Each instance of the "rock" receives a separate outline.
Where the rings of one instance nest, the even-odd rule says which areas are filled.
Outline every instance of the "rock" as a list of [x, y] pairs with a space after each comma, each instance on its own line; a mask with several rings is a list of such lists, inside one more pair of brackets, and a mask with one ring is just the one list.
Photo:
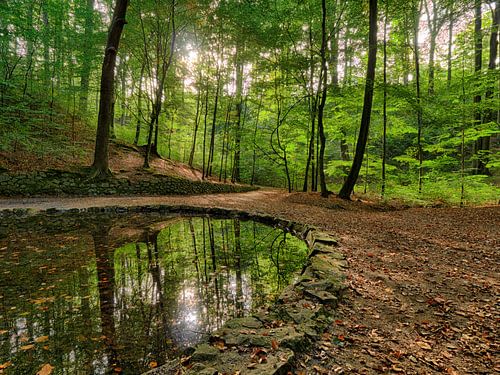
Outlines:
[[244, 375], [286, 375], [292, 368], [291, 363], [294, 358], [294, 354], [292, 350], [284, 348], [277, 351], [267, 356], [267, 360], [259, 364], [255, 364], [250, 368], [242, 369], [241, 374]]
[[307, 290], [307, 289], [303, 292], [313, 297], [323, 304], [333, 305], [336, 306], [338, 301], [337, 297], [330, 293], [326, 291], [322, 291], [314, 290], [315, 289]]
[[263, 324], [257, 319], [253, 317], [244, 317], [242, 318], [237, 318], [229, 320], [225, 325], [225, 328], [234, 329], [248, 328], [249, 329], [258, 329], [263, 327]]
[[195, 351], [192, 356], [191, 361], [193, 362], [197, 362], [212, 361], [216, 359], [219, 353], [218, 349], [208, 344], [204, 343], [197, 346]]

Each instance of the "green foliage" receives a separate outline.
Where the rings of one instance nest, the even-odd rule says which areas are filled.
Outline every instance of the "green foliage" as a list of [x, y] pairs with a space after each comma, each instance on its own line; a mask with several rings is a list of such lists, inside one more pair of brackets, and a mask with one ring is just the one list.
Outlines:
[[[300, 190], [304, 184], [313, 121], [317, 128], [314, 104], [319, 77], [321, 33], [321, 2], [317, 0], [301, 2], [259, 0], [247, 2], [176, 1], [176, 45], [165, 81], [161, 112], [158, 123], [158, 153], [186, 163], [194, 149], [194, 167], [207, 166], [213, 121], [215, 121], [212, 174], [228, 181], [233, 174], [237, 151], [242, 182], [285, 187], [289, 177], [293, 189]], [[405, 184], [401, 189], [391, 188], [402, 193], [414, 188], [419, 162], [417, 111], [422, 110], [422, 167], [424, 178], [424, 197], [434, 184], [448, 182], [455, 190], [451, 197], [461, 193], [461, 174], [469, 191], [485, 196], [488, 189], [495, 191], [485, 180], [473, 180], [480, 162], [486, 165], [488, 173], [497, 176], [500, 169], [498, 147], [499, 69], [488, 69], [490, 12], [483, 13], [483, 71], [474, 73], [474, 29], [467, 2], [436, 0], [442, 24], [435, 59], [434, 90], [429, 92], [428, 33], [420, 32], [426, 40], [420, 45], [421, 91], [420, 106], [416, 97], [412, 43], [417, 0], [406, 3], [392, 2], [380, 4], [380, 16], [388, 19], [387, 48], [387, 178], [394, 184]], [[40, 153], [58, 153], [76, 145], [68, 140], [66, 123], [83, 120], [90, 128], [96, 124], [100, 65], [112, 2], [107, 1], [91, 8], [89, 0], [46, 0], [41, 7], [33, 7], [30, 0], [0, 2], [0, 97], [3, 109], [0, 114], [0, 151], [10, 151], [20, 147]], [[327, 2], [328, 56], [328, 96], [325, 108], [326, 174], [330, 186], [338, 186], [348, 171], [355, 149], [362, 108], [367, 52], [367, 2], [349, 1]], [[118, 56], [116, 75], [114, 132], [117, 137], [128, 142], [134, 142], [137, 123], [141, 130], [138, 145], [145, 145], [158, 82], [160, 58], [169, 46], [171, 2], [148, 1], [132, 2]], [[381, 186], [383, 108], [382, 51], [380, 47], [366, 169], [362, 171], [359, 183]], [[454, 28], [450, 80], [447, 75], [447, 44], [448, 10], [452, 10]], [[317, 164], [317, 141], [313, 139], [314, 157], [309, 162], [309, 182]], [[217, 112], [214, 116], [217, 90]]]

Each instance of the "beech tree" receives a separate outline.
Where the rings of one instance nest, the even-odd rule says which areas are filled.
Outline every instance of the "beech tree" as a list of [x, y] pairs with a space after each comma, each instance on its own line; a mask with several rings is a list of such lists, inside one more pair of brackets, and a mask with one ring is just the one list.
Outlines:
[[373, 99], [376, 62], [377, 58], [377, 0], [369, 0], [370, 11], [369, 18], [369, 39], [368, 64], [366, 77], [363, 110], [360, 129], [354, 158], [350, 172], [339, 193], [339, 197], [346, 199], [350, 199], [362, 165], [369, 132]]
[[112, 120], [115, 74], [116, 57], [122, 32], [124, 27], [127, 8], [129, 4], [128, 0], [117, 0], [114, 10], [111, 25], [108, 33], [108, 37], [102, 66], [99, 109], [97, 130], [95, 146], [94, 159], [91, 176], [93, 178], [100, 178], [110, 176], [109, 161], [109, 146], [110, 128]]

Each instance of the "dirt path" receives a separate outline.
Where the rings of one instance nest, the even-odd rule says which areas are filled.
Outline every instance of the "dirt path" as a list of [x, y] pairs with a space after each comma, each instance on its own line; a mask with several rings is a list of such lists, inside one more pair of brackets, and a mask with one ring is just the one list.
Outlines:
[[349, 262], [348, 288], [344, 301], [339, 308], [336, 321], [311, 352], [299, 359], [297, 374], [335, 374], [340, 373], [383, 374], [492, 374], [500, 372], [500, 279], [500, 207], [427, 209], [421, 208], [383, 212], [381, 207], [356, 202], [348, 203], [332, 198], [323, 201], [315, 194], [285, 194], [281, 191], [268, 189], [241, 194], [180, 197], [119, 197], [0, 200], [0, 209], [29, 208], [42, 211], [54, 207], [62, 209], [117, 205], [128, 206], [151, 204], [184, 204], [208, 207], [234, 208], [264, 213], [310, 224], [329, 230], [338, 237]]

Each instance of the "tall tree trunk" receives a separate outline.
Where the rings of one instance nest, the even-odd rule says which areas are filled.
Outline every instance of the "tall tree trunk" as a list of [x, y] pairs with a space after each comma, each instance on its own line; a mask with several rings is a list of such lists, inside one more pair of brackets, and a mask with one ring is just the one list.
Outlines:
[[[492, 13], [492, 22], [489, 46], [490, 46], [488, 70], [493, 77], [497, 69], [498, 47], [498, 35], [500, 20], [500, 0], [496, 0], [495, 9]], [[491, 175], [491, 173], [487, 167], [489, 159], [490, 146], [491, 140], [490, 136], [480, 137], [482, 155], [481, 156], [478, 167], [478, 174]], [[495, 112], [492, 105], [490, 105], [484, 115], [484, 123], [495, 122]], [[495, 87], [495, 79], [493, 82], [489, 85], [485, 94], [485, 99], [490, 102], [493, 102]]]
[[142, 101], [143, 91], [142, 87], [146, 63], [143, 61], [141, 68], [140, 79], [139, 78], [138, 91], [138, 100], [137, 104], [138, 112], [137, 120], [136, 129], [134, 140], [134, 145], [138, 145], [140, 137], [141, 126], [143, 117], [142, 106]]
[[263, 94], [261, 94], [258, 107], [254, 130], [253, 139], [253, 152], [252, 165], [251, 186], [253, 186], [255, 181], [256, 161], [257, 161], [256, 146], [256, 139], [260, 114], [261, 108], [262, 106]]
[[229, 150], [228, 144], [229, 140], [228, 138], [229, 128], [230, 115], [232, 106], [232, 102], [231, 98], [228, 104], [225, 119], [224, 126], [222, 143], [221, 150], [221, 154], [219, 174], [219, 181], [222, 181], [223, 174], [224, 168], [224, 159], [227, 158]]
[[383, 199], [385, 197], [386, 183], [386, 169], [387, 147], [387, 37], [388, 15], [388, 0], [386, 0], [385, 8], [383, 46], [383, 139], [382, 162], [382, 178], [381, 195]]
[[243, 65], [241, 59], [242, 47], [238, 47], [236, 54], [236, 105], [237, 117], [235, 135], [235, 143], [234, 154], [233, 171], [232, 175], [231, 182], [236, 183], [240, 182], [240, 164], [241, 142], [241, 138], [242, 128], [241, 124], [242, 120], [242, 114], [244, 109], [243, 96]]
[[419, 44], [418, 46], [420, 12], [423, 0], [419, 0], [420, 5], [417, 9], [415, 16], [414, 25], [414, 43], [413, 47], [414, 51], [415, 69], [416, 95], [417, 117], [417, 144], [418, 160], [419, 164], [418, 169], [418, 192], [421, 193], [422, 191], [423, 179], [423, 155], [422, 138], [423, 118], [421, 98], [420, 75]]
[[[154, 152], [158, 157], [159, 117], [162, 111], [164, 88], [167, 74], [172, 63], [176, 40], [175, 6], [177, 4], [172, 0], [170, 17], [171, 29], [170, 45], [169, 48], [159, 49], [161, 56], [158, 56], [156, 71], [157, 79], [157, 85], [155, 99], [152, 110], [149, 129], [148, 140], [143, 168], [149, 168], [149, 159], [152, 152]], [[152, 141], [153, 131], [155, 132], [154, 147]], [[145, 36], [143, 30], [143, 38]], [[145, 51], [146, 55], [147, 57], [147, 51]], [[162, 60], [160, 66], [160, 59]]]
[[100, 98], [97, 130], [94, 157], [94, 161], [92, 167], [93, 171], [91, 176], [92, 178], [101, 177], [106, 177], [110, 175], [109, 164], [109, 145], [110, 127], [112, 119], [112, 105], [114, 93], [114, 72], [116, 61], [116, 57], [123, 28], [126, 23], [125, 17], [128, 5], [128, 0], [117, 0], [110, 29], [108, 34], [108, 38], [102, 68]]
[[214, 158], [215, 148], [215, 135], [216, 131], [217, 113], [219, 100], [220, 86], [221, 76], [219, 68], [217, 70], [217, 82], [216, 89], [214, 106], [212, 120], [212, 124], [210, 141], [208, 162], [206, 172], [206, 177], [211, 177]]
[[448, 42], [447, 65], [447, 85], [448, 89], [451, 85], [452, 77], [452, 60], [453, 38], [453, 34], [454, 16], [452, 6], [450, 6], [448, 15], [449, 18], [448, 23], [449, 21], [448, 28]]
[[[191, 150], [188, 164], [192, 167], [194, 162], [195, 151], [196, 147], [197, 135], [200, 119], [200, 112], [201, 92], [201, 88], [197, 88], [196, 110], [194, 128], [193, 138]], [[201, 75], [200, 73], [199, 80], [200, 86], [201, 84]]]
[[437, 38], [439, 30], [439, 25], [442, 21], [438, 21], [438, 9], [436, 5], [436, 0], [431, 0], [432, 8], [432, 16], [429, 9], [427, 1], [424, 1], [425, 9], [426, 10], [428, 27], [430, 34], [429, 59], [428, 70], [428, 95], [434, 95], [435, 67], [436, 38]]
[[95, 0], [86, 0], [85, 19], [85, 23], [84, 38], [82, 58], [83, 59], [80, 73], [81, 75], [80, 90], [79, 107], [80, 113], [86, 113], [88, 106], [88, 99], [90, 76], [93, 56], [90, 52], [92, 49], [93, 44], [92, 42], [94, 30], [94, 6]]
[[208, 99], [209, 95], [208, 84], [208, 77], [207, 80], [206, 85], [205, 102], [204, 124], [203, 144], [202, 155], [202, 176], [203, 180], [205, 177], [205, 173], [207, 169], [206, 166], [206, 151], [207, 129], [208, 107]]
[[[482, 68], [482, 8], [481, 10], [482, 0], [475, 0], [475, 26], [474, 30], [475, 46], [475, 69], [474, 69], [478, 79]], [[473, 163], [474, 174], [480, 174], [481, 166], [480, 155], [482, 148], [482, 139], [480, 138], [475, 142], [474, 149], [475, 158]], [[480, 106], [482, 98], [480, 94], [474, 96], [475, 113], [474, 118], [476, 127], [482, 123], [482, 116]]]
[[327, 50], [326, 11], [327, 13], [326, 4], [326, 0], [322, 0], [322, 43], [320, 52], [321, 60], [321, 75], [320, 73], [322, 90], [321, 99], [318, 108], [318, 130], [320, 141], [320, 146], [318, 162], [321, 196], [325, 198], [328, 197], [328, 192], [326, 184], [326, 179], [324, 169], [324, 160], [326, 141], [323, 122], [324, 110], [327, 98], [327, 77], [328, 73], [327, 68], [327, 60], [326, 56]]
[[43, 54], [43, 66], [44, 70], [43, 85], [45, 90], [48, 90], [50, 85], [50, 80], [51, 76], [50, 69], [50, 29], [48, 12], [47, 8], [47, 4], [44, 2], [42, 6], [42, 15], [44, 39]]
[[350, 172], [339, 193], [339, 197], [349, 200], [353, 190], [359, 174], [362, 164], [369, 132], [374, 89], [375, 70], [376, 66], [377, 44], [377, 0], [369, 0], [370, 13], [369, 18], [369, 43], [368, 62], [363, 109], [360, 129], [354, 160]]
[[311, 166], [311, 189], [314, 190], [315, 170], [315, 156], [316, 126], [317, 104], [318, 103], [319, 87], [317, 92], [314, 91], [314, 73], [315, 69], [312, 28], [313, 27], [309, 27], [309, 47], [310, 51], [309, 62], [309, 93], [308, 97], [309, 109], [309, 114], [311, 123], [311, 127], [309, 145], [304, 178], [303, 191], [307, 193], [308, 187], [309, 173], [309, 169]]

